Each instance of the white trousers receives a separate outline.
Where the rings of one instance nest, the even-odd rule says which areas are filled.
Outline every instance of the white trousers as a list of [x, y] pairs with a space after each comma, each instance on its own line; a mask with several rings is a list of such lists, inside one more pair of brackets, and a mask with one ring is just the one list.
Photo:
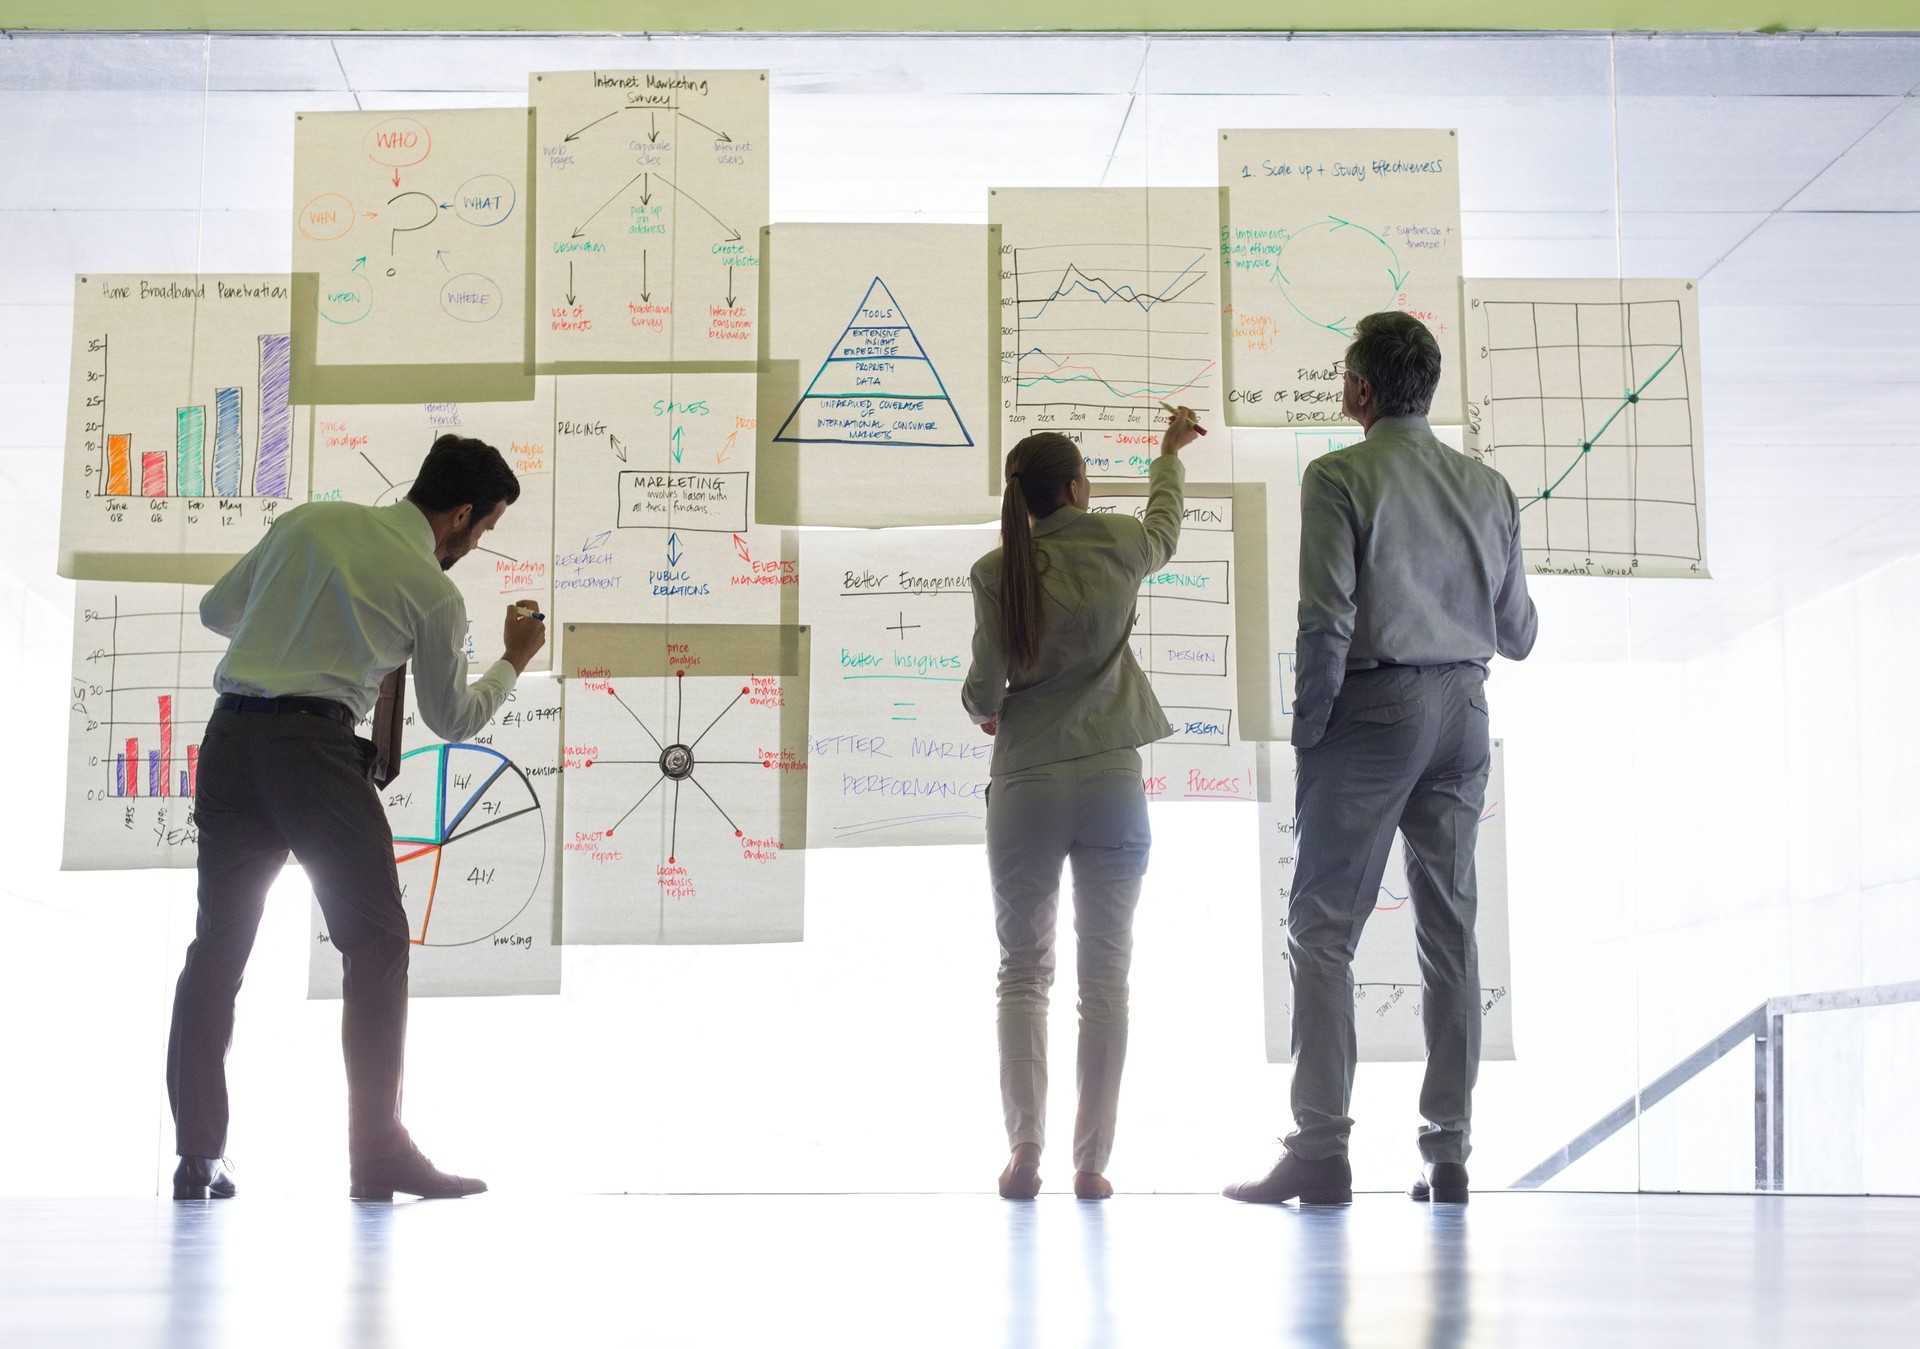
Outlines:
[[1044, 1144], [1047, 1086], [1047, 1012], [1055, 968], [1056, 918], [1063, 865], [1071, 861], [1078, 958], [1079, 1034], [1077, 1065], [1079, 1108], [1073, 1137], [1076, 1170], [1104, 1173], [1111, 1152], [1128, 1027], [1127, 999], [1133, 920], [1151, 843], [1139, 751], [1129, 748], [1030, 768], [991, 779], [987, 815], [987, 845], [999, 944], [998, 1033], [1003, 1110], [1010, 1144]]

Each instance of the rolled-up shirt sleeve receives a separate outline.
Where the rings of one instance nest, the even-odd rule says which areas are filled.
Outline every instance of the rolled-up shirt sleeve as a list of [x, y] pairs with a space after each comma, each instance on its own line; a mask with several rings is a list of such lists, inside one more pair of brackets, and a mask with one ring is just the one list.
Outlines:
[[1498, 654], [1509, 659], [1524, 659], [1530, 652], [1537, 638], [1538, 624], [1537, 610], [1528, 593], [1518, 508], [1509, 491], [1509, 504], [1512, 511], [1508, 563], [1494, 606], [1496, 649]]
[[961, 691], [962, 705], [977, 726], [999, 715], [1005, 701], [1008, 672], [1008, 657], [1005, 645], [997, 574], [990, 577], [979, 563], [970, 574], [975, 613], [975, 627], [972, 644], [972, 660]]
[[455, 594], [428, 614], [416, 633], [412, 675], [420, 715], [433, 733], [448, 741], [468, 741], [485, 727], [517, 681], [517, 671], [505, 658], [495, 662], [478, 680], [468, 684], [465, 648], [467, 620], [463, 601]]
[[1295, 659], [1296, 689], [1291, 741], [1297, 748], [1312, 748], [1324, 735], [1334, 700], [1342, 687], [1354, 629], [1357, 574], [1354, 511], [1350, 496], [1328, 469], [1326, 460], [1316, 460], [1306, 468], [1301, 488], [1300, 595]]

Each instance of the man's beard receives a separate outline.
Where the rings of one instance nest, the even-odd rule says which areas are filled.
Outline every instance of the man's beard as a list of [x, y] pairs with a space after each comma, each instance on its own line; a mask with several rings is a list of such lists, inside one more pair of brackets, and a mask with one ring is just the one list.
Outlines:
[[462, 531], [448, 538], [444, 547], [446, 555], [439, 558], [442, 571], [448, 571], [463, 556], [471, 550], [471, 542], [477, 529], [479, 521], [475, 519]]

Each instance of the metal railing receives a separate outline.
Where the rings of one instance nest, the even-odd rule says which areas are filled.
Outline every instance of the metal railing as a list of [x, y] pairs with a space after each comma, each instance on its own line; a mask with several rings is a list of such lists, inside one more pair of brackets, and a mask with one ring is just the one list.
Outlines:
[[1763, 1002], [1512, 1183], [1514, 1189], [1538, 1188], [1749, 1039], [1754, 1043], [1754, 1189], [1761, 1191], [1784, 1190], [1785, 1163], [1784, 1100], [1784, 1049], [1786, 1017], [1797, 1014], [1868, 1008], [1920, 1001], [1920, 980], [1909, 982], [1775, 997]]

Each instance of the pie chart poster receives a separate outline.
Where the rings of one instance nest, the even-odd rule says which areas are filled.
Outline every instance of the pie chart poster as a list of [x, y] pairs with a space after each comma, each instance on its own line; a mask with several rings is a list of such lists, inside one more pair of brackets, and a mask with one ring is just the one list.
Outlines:
[[[557, 875], [555, 789], [558, 778], [560, 692], [553, 678], [522, 678], [485, 730], [466, 743], [442, 743], [413, 714], [407, 718], [401, 775], [383, 791], [411, 942], [410, 993], [413, 997], [557, 994], [561, 988], [561, 954], [551, 941]], [[340, 997], [341, 962], [317, 902], [313, 905], [309, 971], [309, 998]]]

